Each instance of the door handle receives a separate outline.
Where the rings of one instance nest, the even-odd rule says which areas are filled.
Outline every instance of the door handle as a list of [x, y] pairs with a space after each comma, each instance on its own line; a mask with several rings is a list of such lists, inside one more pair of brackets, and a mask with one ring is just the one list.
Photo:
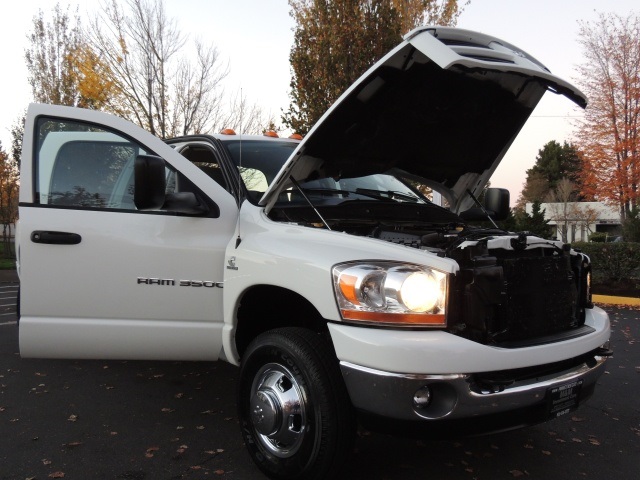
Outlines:
[[30, 238], [33, 243], [64, 245], [75, 245], [80, 243], [82, 239], [80, 235], [75, 233], [52, 231], [32, 231]]

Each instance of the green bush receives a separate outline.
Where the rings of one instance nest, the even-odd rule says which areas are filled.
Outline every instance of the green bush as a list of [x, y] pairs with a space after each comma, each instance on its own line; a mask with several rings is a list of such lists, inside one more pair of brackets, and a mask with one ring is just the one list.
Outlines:
[[634, 242], [640, 242], [640, 213], [637, 209], [633, 209], [629, 216], [624, 220], [622, 225], [623, 233], [623, 237], [625, 241]]
[[623, 242], [617, 243], [592, 243], [577, 242], [572, 244], [573, 248], [578, 249], [589, 256], [592, 262], [593, 278], [594, 283], [624, 282], [629, 281], [629, 282], [640, 279], [640, 243]]
[[607, 234], [603, 232], [593, 232], [589, 237], [589, 241], [592, 242], [597, 242], [602, 243], [606, 242], [607, 238]]

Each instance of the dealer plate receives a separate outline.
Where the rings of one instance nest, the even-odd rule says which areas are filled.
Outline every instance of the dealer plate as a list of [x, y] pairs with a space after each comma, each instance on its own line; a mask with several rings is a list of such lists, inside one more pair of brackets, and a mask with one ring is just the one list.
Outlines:
[[579, 401], [579, 396], [583, 380], [579, 379], [565, 384], [549, 388], [547, 392], [547, 400], [549, 416], [553, 418], [559, 417], [577, 408]]

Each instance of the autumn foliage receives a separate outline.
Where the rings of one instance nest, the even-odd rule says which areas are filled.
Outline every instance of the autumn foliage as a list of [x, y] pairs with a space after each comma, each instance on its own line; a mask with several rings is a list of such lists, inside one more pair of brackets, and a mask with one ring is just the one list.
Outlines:
[[601, 14], [596, 22], [583, 22], [580, 27], [579, 38], [586, 60], [579, 68], [579, 85], [590, 100], [575, 141], [583, 157], [583, 193], [597, 198], [618, 207], [623, 219], [627, 218], [634, 209], [640, 207], [640, 142], [639, 138], [640, 92], [640, 17], [632, 14], [626, 17], [612, 14]]
[[17, 220], [18, 212], [18, 189], [19, 185], [18, 178], [18, 169], [16, 164], [4, 150], [0, 143], [0, 222], [2, 226], [2, 234], [3, 252], [6, 257], [13, 257], [11, 238], [13, 233], [12, 228]]

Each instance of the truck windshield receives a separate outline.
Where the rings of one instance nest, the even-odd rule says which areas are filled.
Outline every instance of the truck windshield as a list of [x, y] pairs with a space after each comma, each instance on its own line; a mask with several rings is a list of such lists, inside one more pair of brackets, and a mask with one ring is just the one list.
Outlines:
[[[390, 174], [377, 174], [359, 177], [335, 179], [326, 178], [305, 182], [300, 185], [305, 194], [315, 203], [326, 204], [342, 203], [347, 200], [371, 200], [422, 203], [429, 202], [419, 187], [410, 185]], [[241, 141], [236, 139], [223, 141], [238, 169], [251, 198], [258, 200], [267, 189], [283, 165], [297, 146], [297, 142], [249, 139]], [[299, 202], [304, 204], [304, 199], [297, 189], [291, 188], [281, 194], [280, 203], [294, 204]]]
[[244, 183], [250, 194], [254, 193], [253, 197], [265, 192], [283, 165], [297, 146], [297, 142], [266, 140], [237, 140], [233, 139], [223, 142], [237, 167]]

